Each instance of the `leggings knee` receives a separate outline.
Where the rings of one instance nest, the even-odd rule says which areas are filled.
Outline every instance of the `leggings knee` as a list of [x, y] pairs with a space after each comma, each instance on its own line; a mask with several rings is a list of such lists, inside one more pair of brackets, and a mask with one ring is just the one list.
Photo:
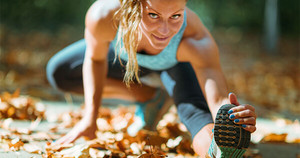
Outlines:
[[180, 118], [182, 123], [186, 126], [188, 130], [191, 134], [192, 138], [206, 125], [213, 122], [211, 114], [208, 109], [201, 109], [194, 105], [195, 104], [187, 103], [182, 103], [178, 105], [177, 106], [178, 114]]
[[64, 90], [65, 89], [64, 84], [66, 82], [64, 78], [66, 73], [61, 66], [56, 63], [54, 58], [51, 58], [48, 63], [46, 69], [47, 79], [49, 83], [52, 87], [56, 89], [60, 89]]

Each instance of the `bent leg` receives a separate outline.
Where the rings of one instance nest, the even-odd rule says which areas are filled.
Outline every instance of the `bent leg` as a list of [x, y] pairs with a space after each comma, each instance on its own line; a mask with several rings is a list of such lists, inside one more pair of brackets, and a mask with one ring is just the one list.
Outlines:
[[188, 130], [191, 134], [193, 139], [193, 146], [196, 153], [204, 157], [207, 152], [212, 139], [212, 135], [213, 122], [212, 117], [205, 99], [193, 69], [189, 63], [180, 63], [172, 68], [162, 72], [161, 77], [162, 81], [168, 92], [171, 97], [173, 97], [175, 105], [177, 106], [178, 115], [182, 122], [186, 126]]
[[[65, 92], [77, 93], [78, 94], [83, 94], [83, 86], [82, 67], [84, 59], [86, 44], [84, 38], [74, 43], [63, 49], [53, 56], [49, 61], [47, 65], [47, 78], [52, 87]], [[121, 65], [119, 61], [114, 62], [115, 55], [113, 46], [110, 46], [108, 56], [108, 78], [105, 84], [103, 95], [104, 98], [114, 98], [123, 99], [131, 101], [138, 101], [142, 102], [150, 99], [154, 96], [155, 89], [148, 86], [142, 85], [132, 85], [131, 90], [128, 89], [122, 81], [124, 76], [125, 68]], [[142, 68], [141, 77], [149, 73], [149, 70]]]
[[154, 94], [156, 91], [156, 89], [155, 88], [144, 85], [139, 85], [137, 84], [133, 85], [132, 84], [130, 89], [127, 88], [125, 84], [122, 80], [112, 78], [108, 78], [106, 81], [105, 86], [103, 90], [103, 98], [115, 99], [119, 99], [126, 100], [132, 102], [145, 102], [153, 98]]
[[79, 93], [83, 94], [82, 73], [82, 63], [83, 63], [86, 46], [84, 38], [72, 44], [60, 51], [51, 58], [48, 63], [46, 68], [47, 78], [51, 86], [55, 88], [63, 91]]

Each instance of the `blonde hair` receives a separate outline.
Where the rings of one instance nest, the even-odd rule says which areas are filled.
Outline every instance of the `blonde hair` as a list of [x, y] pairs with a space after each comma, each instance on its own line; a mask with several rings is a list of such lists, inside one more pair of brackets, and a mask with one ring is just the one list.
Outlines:
[[[122, 52], [126, 51], [128, 56], [128, 60], [126, 66], [126, 70], [123, 81], [125, 82], [128, 87], [130, 87], [130, 84], [134, 82], [134, 78], [135, 79], [140, 83], [141, 83], [139, 79], [138, 74], [139, 69], [136, 55], [138, 46], [142, 36], [141, 29], [140, 31], [139, 24], [141, 23], [142, 15], [142, 4], [141, 0], [120, 0], [121, 7], [119, 9], [115, 14], [114, 17], [115, 21], [118, 21], [118, 31], [116, 48], [115, 50], [119, 52], [117, 53], [119, 59], [121, 62], [120, 55]], [[115, 60], [117, 56], [116, 54], [115, 58]]]

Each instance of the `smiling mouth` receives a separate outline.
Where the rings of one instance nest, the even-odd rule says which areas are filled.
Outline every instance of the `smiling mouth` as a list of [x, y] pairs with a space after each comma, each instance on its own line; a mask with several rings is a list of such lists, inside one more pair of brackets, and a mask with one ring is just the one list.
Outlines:
[[164, 37], [160, 38], [162, 37], [158, 37], [154, 35], [152, 36], [159, 41], [166, 41], [169, 37], [170, 36], [166, 37]]

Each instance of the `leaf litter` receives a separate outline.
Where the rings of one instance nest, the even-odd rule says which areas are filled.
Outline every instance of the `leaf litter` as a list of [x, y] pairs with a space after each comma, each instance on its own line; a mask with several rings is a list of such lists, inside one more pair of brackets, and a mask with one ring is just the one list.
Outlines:
[[[184, 125], [178, 122], [178, 116], [172, 107], [159, 123], [157, 127], [157, 131], [140, 130], [135, 138], [128, 135], [127, 129], [134, 120], [134, 108], [122, 107], [116, 109], [100, 108], [97, 123], [96, 139], [90, 140], [86, 140], [80, 143], [62, 144], [51, 143], [67, 133], [61, 130], [72, 128], [82, 117], [82, 110], [65, 112], [60, 114], [55, 125], [48, 126], [48, 132], [36, 130], [42, 120], [48, 119], [45, 115], [46, 109], [44, 105], [35, 101], [34, 99], [28, 96], [21, 96], [18, 89], [14, 93], [10, 94], [6, 92], [0, 96], [0, 117], [1, 115], [0, 125], [2, 129], [0, 133], [0, 147], [6, 152], [23, 150], [33, 154], [38, 154], [47, 158], [70, 157], [78, 157], [82, 158], [89, 157], [114, 157], [118, 158], [127, 157], [152, 158], [164, 158], [171, 155], [174, 157], [192, 157], [197, 156], [194, 152], [191, 143], [190, 137]], [[272, 143], [276, 142], [293, 143], [299, 143], [299, 138], [289, 141], [286, 140], [288, 134], [278, 134], [270, 133], [261, 139], [261, 143]], [[12, 127], [11, 124], [16, 120], [28, 120], [32, 122], [28, 128]], [[299, 122], [295, 122], [295, 126], [299, 126]], [[288, 120], [283, 122], [291, 124]]]

